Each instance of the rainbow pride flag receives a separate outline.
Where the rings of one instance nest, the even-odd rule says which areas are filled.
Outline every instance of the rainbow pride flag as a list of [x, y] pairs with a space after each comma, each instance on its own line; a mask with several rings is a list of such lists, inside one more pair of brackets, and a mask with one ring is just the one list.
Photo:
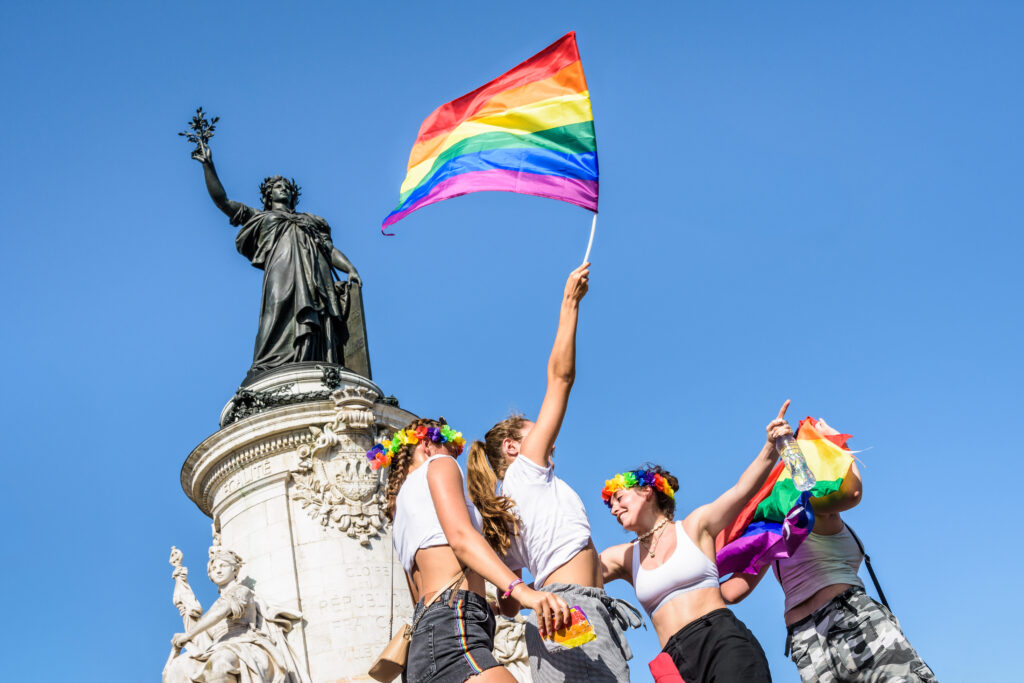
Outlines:
[[755, 574], [774, 560], [790, 557], [813, 527], [814, 517], [809, 499], [825, 496], [838, 490], [853, 461], [853, 456], [846, 443], [852, 436], [845, 434], [826, 434], [819, 430], [818, 420], [809, 417], [800, 421], [796, 439], [817, 482], [810, 492], [801, 492], [796, 489], [789, 471], [781, 460], [770, 473], [765, 483], [728, 527], [721, 532], [716, 540], [717, 560], [720, 577], [737, 572]]
[[382, 231], [421, 207], [476, 191], [506, 191], [552, 198], [569, 202], [596, 212], [598, 201], [598, 166], [593, 118], [588, 91], [573, 31], [501, 76], [463, 96], [438, 108], [423, 122], [409, 158], [407, 174], [401, 188], [398, 206], [383, 220]]

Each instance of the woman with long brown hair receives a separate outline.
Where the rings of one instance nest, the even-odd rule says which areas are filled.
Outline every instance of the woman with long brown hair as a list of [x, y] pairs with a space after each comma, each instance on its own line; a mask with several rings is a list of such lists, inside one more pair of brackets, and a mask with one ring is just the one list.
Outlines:
[[569, 607], [561, 598], [528, 588], [497, 556], [480, 533], [479, 515], [471, 502], [467, 500], [461, 471], [455, 459], [461, 453], [465, 439], [442, 420], [418, 419], [366, 453], [373, 467], [391, 466], [387, 486], [387, 515], [393, 522], [393, 539], [416, 605], [414, 613], [412, 639], [403, 680], [454, 682], [476, 676], [481, 682], [514, 683], [514, 678], [492, 657], [495, 619], [485, 599], [484, 578], [503, 589], [506, 594], [540, 614], [540, 628], [547, 634], [569, 623]]
[[[604, 592], [600, 563], [591, 535], [589, 521], [581, 499], [571, 487], [553, 473], [554, 442], [562, 424], [575, 374], [575, 355], [579, 305], [589, 286], [589, 262], [571, 272], [564, 290], [557, 333], [548, 364], [546, 392], [536, 423], [518, 415], [508, 418], [489, 429], [484, 442], [473, 443], [467, 467], [470, 494], [483, 516], [485, 537], [513, 570], [528, 569], [538, 590], [557, 595], [583, 610], [594, 629], [597, 639], [571, 649], [542, 639], [536, 629], [527, 628], [527, 642], [533, 679], [538, 683], [552, 681], [628, 681], [630, 651], [623, 632], [628, 626], [643, 623], [639, 613], [627, 603], [612, 599]], [[501, 605], [506, 613], [519, 610], [514, 602]]]

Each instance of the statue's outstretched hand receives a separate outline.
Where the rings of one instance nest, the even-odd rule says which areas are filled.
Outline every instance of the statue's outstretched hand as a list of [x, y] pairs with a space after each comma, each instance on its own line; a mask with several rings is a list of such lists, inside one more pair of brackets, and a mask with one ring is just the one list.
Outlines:
[[171, 641], [173, 647], [180, 649], [191, 640], [191, 636], [186, 633], [178, 633], [173, 636]]
[[200, 142], [197, 148], [192, 153], [192, 158], [204, 164], [212, 164], [212, 152], [210, 148], [206, 143]]
[[348, 275], [348, 281], [357, 285], [362, 286], [362, 282], [361, 278], [357, 272], [352, 271]]

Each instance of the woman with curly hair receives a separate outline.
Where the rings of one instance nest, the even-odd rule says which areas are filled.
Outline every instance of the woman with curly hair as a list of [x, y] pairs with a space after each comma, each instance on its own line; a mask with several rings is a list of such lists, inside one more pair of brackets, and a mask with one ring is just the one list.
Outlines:
[[658, 465], [618, 474], [607, 482], [601, 496], [623, 528], [638, 535], [634, 541], [608, 548], [600, 555], [605, 582], [622, 579], [630, 582], [655, 627], [661, 645], [687, 683], [763, 683], [771, 680], [768, 662], [757, 639], [727, 607], [721, 593], [715, 555], [715, 537], [735, 517], [768, 476], [778, 457], [774, 439], [793, 433], [785, 418], [789, 400], [785, 401], [776, 419], [768, 423], [766, 443], [735, 485], [712, 502], [692, 510], [684, 519], [673, 523], [679, 480]]
[[482, 682], [514, 683], [514, 678], [496, 661], [492, 653], [495, 618], [486, 601], [484, 579], [504, 589], [506, 597], [512, 597], [541, 615], [541, 628], [547, 633], [563, 627], [569, 620], [569, 607], [561, 598], [530, 589], [506, 567], [480, 534], [479, 515], [471, 501], [467, 500], [461, 471], [455, 459], [461, 452], [465, 441], [461, 434], [450, 428], [443, 419], [418, 419], [366, 453], [374, 469], [391, 466], [387, 486], [387, 517], [393, 521], [393, 540], [416, 604], [411, 640], [404, 680], [456, 682], [475, 676]]
[[[536, 628], [527, 628], [526, 637], [533, 680], [538, 683], [552, 681], [628, 681], [631, 654], [624, 634], [625, 628], [643, 623], [638, 611], [626, 602], [612, 599], [604, 592], [599, 559], [591, 537], [588, 515], [577, 493], [553, 472], [554, 443], [562, 423], [575, 374], [575, 351], [579, 304], [589, 288], [589, 262], [571, 272], [564, 290], [558, 329], [548, 365], [546, 392], [536, 422], [514, 415], [489, 429], [484, 442], [473, 443], [467, 467], [470, 494], [483, 516], [485, 537], [513, 570], [529, 569], [538, 590], [559, 596], [582, 609], [594, 628], [597, 639], [571, 649], [541, 638]], [[501, 607], [506, 614], [517, 612], [519, 607], [512, 600]], [[500, 493], [496, 493], [499, 477], [502, 481]]]

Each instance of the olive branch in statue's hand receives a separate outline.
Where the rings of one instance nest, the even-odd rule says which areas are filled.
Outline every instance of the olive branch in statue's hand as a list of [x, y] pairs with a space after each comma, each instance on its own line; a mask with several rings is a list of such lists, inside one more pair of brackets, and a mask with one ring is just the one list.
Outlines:
[[179, 132], [178, 135], [186, 138], [188, 142], [197, 145], [191, 155], [193, 159], [205, 162], [212, 158], [208, 146], [209, 140], [214, 136], [215, 126], [219, 119], [218, 115], [207, 121], [201, 106], [196, 112], [189, 124], [189, 130]]

